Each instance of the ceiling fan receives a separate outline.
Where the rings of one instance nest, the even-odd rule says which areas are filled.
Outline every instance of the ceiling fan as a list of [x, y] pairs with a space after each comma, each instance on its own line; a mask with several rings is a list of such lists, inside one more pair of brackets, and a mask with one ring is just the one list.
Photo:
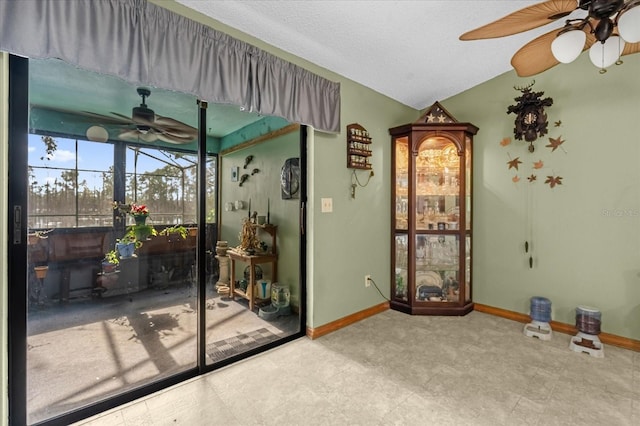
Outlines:
[[621, 56], [640, 52], [640, 0], [547, 0], [519, 10], [493, 22], [461, 35], [459, 40], [474, 40], [504, 37], [537, 28], [566, 17], [575, 11], [580, 10], [587, 12], [586, 16], [566, 19], [564, 27], [555, 29], [534, 39], [516, 52], [512, 58], [511, 63], [518, 75], [522, 77], [538, 74], [560, 63], [569, 63], [578, 57], [582, 51], [589, 49], [590, 59], [602, 74], [609, 65], [622, 63]]
[[196, 139], [198, 133], [196, 128], [190, 126], [173, 118], [156, 115], [154, 111], [147, 106], [145, 102], [147, 98], [151, 95], [150, 89], [143, 87], [138, 87], [137, 92], [142, 98], [142, 103], [138, 106], [133, 108], [130, 118], [124, 115], [114, 112], [110, 113], [120, 118], [127, 124], [133, 125], [133, 127], [123, 131], [118, 135], [122, 139], [132, 141], [136, 141], [141, 140], [147, 142], [152, 142], [159, 140], [170, 143], [179, 144], [183, 144], [191, 142]]
[[31, 105], [35, 108], [53, 111], [73, 117], [75, 121], [79, 120], [93, 124], [92, 130], [97, 127], [100, 131], [100, 137], [92, 139], [88, 130], [87, 136], [89, 140], [104, 141], [108, 140], [108, 133], [104, 128], [100, 128], [100, 125], [124, 127], [118, 136], [121, 140], [133, 141], [154, 142], [158, 140], [174, 144], [185, 144], [194, 141], [198, 135], [197, 129], [173, 118], [156, 115], [154, 111], [147, 106], [146, 100], [151, 94], [150, 88], [140, 87], [136, 91], [142, 98], [142, 103], [138, 106], [133, 108], [130, 117], [116, 112], [111, 112], [112, 115], [106, 115], [85, 111], [76, 111], [62, 108], [39, 105]]

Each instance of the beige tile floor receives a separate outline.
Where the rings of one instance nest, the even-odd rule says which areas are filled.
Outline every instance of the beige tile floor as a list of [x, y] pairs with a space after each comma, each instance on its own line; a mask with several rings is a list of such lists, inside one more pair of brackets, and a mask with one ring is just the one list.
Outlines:
[[387, 311], [315, 340], [303, 338], [225, 368], [191, 380], [78, 423], [82, 425], [304, 425], [633, 425], [640, 425], [640, 353], [604, 345], [605, 358], [596, 358], [568, 349], [570, 336], [556, 333], [549, 342], [522, 335], [523, 324], [477, 312], [461, 317], [434, 317], [410, 316], [393, 311]]

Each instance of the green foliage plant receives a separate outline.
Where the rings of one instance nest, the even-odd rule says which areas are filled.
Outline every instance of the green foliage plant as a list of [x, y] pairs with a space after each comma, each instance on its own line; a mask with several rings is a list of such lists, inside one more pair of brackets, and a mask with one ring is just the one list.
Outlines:
[[188, 232], [187, 228], [182, 225], [178, 224], [178, 225], [171, 226], [164, 229], [160, 231], [159, 235], [164, 235], [168, 236], [171, 234], [179, 234], [182, 239], [186, 239], [187, 237]]
[[136, 248], [138, 248], [142, 246], [144, 240], [151, 236], [155, 236], [159, 234], [156, 229], [151, 225], [143, 224], [145, 225], [140, 225], [136, 224], [128, 227], [124, 235], [120, 241], [135, 242]]
[[104, 254], [105, 255], [104, 262], [116, 265], [120, 264], [119, 263], [119, 259], [118, 254], [116, 250], [112, 250]]

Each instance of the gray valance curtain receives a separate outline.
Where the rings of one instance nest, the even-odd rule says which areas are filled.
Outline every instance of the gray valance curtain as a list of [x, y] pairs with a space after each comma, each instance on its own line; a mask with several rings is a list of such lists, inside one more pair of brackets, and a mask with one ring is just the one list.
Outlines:
[[143, 0], [40, 0], [34, 1], [0, 0], [0, 50], [33, 58], [57, 58], [91, 71], [118, 76], [133, 83], [148, 85], [189, 93], [213, 103], [234, 104], [262, 114], [280, 116], [290, 121], [310, 125], [319, 130], [334, 132], [340, 132], [340, 86], [300, 67], [223, 33]]

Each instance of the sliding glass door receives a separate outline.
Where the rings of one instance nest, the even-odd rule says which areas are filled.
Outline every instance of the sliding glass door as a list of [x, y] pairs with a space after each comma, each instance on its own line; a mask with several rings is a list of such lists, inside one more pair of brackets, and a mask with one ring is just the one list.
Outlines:
[[[207, 289], [206, 363], [211, 364], [229, 361], [256, 352], [257, 349], [302, 332], [300, 303], [301, 299], [300, 240], [300, 187], [299, 180], [300, 130], [298, 126], [288, 126], [272, 137], [258, 143], [240, 145], [221, 150], [220, 155], [220, 235], [214, 260], [218, 265], [219, 274]], [[283, 184], [285, 188], [296, 187], [291, 193], [283, 192]]]
[[[29, 125], [27, 166], [28, 180], [27, 302], [26, 403], [29, 424], [44, 421], [198, 367], [197, 330], [198, 319], [196, 251], [198, 230], [197, 141], [197, 98], [181, 96], [182, 105], [190, 105], [189, 111], [177, 111], [171, 94], [152, 88], [141, 92], [119, 80], [76, 70], [59, 61], [29, 61]], [[213, 171], [211, 186], [215, 188], [216, 155], [207, 158], [207, 168]]]
[[[9, 326], [10, 330], [10, 407], [14, 421], [30, 424], [69, 423], [235, 361], [304, 334], [303, 237], [300, 231], [304, 178], [298, 166], [304, 163], [304, 129], [227, 106], [208, 107], [193, 96], [130, 84], [118, 79], [81, 70], [57, 60], [30, 60], [11, 57], [10, 177], [12, 183], [9, 196], [13, 229], [10, 250]], [[240, 235], [247, 230], [257, 235], [255, 251], [244, 251]], [[259, 129], [278, 127], [273, 136], [255, 135], [250, 127], [253, 123]], [[240, 140], [235, 134], [254, 134], [254, 141]], [[299, 192], [291, 194], [292, 178]]]

